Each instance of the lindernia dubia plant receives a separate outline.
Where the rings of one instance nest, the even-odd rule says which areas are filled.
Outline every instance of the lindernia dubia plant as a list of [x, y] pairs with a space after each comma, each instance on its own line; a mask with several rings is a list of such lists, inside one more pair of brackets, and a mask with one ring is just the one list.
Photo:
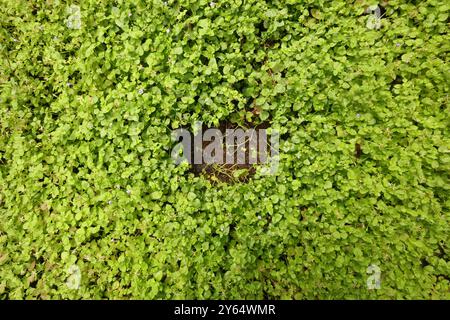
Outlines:
[[[287, 0], [283, 1], [248, 0], [244, 1], [198, 0], [60, 1], [8, 0], [0, 8], [0, 299], [449, 299], [450, 151], [448, 84], [448, 1]], [[191, 147], [183, 144], [189, 140], [173, 139], [175, 133], [186, 132], [191, 138]]]

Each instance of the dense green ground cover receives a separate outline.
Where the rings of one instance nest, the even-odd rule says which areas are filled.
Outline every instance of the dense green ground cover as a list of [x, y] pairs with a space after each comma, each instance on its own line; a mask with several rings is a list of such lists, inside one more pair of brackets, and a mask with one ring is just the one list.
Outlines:
[[[364, 12], [372, 1], [284, 1], [242, 0], [222, 1], [108, 1], [0, 0], [0, 298], [257, 298], [317, 299], [338, 298], [450, 298], [450, 202], [449, 198], [450, 152], [448, 89], [449, 78], [448, 1], [384, 1], [381, 19], [374, 24]], [[200, 120], [211, 126], [223, 121], [266, 121], [281, 132], [279, 169], [274, 176], [255, 176], [247, 183], [213, 184], [202, 176], [194, 176], [186, 165], [175, 167], [170, 158], [172, 130]], [[381, 289], [367, 289], [368, 265], [377, 265], [381, 272]], [[82, 278], [78, 290], [67, 284], [76, 268]], [[80, 6], [80, 16], [66, 9], [71, 3]]]

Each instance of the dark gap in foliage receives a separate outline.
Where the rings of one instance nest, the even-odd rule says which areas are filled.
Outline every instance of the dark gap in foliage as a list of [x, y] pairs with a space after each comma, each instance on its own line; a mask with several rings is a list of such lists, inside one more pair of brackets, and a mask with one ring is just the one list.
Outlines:
[[44, 260], [43, 256], [41, 256], [36, 260], [36, 264], [40, 265], [44, 265], [45, 263], [45, 258]]
[[36, 16], [38, 12], [38, 8], [34, 6], [32, 6], [31, 14], [34, 18]]
[[[191, 17], [192, 15], [192, 10], [190, 8], [186, 8], [186, 12], [185, 15], [185, 19]], [[185, 8], [181, 8], [181, 9], [185, 9]]]
[[196, 41], [191, 39], [188, 39], [187, 42], [187, 47], [189, 48], [193, 48], [196, 43]]
[[104, 228], [102, 227], [100, 227], [98, 232], [91, 234], [89, 238], [85, 241], [87, 242], [98, 241], [102, 239], [106, 238], [107, 233], [106, 233]]
[[78, 174], [79, 172], [79, 167], [74, 167], [76, 166], [72, 167], [72, 171], [74, 174]]
[[386, 8], [383, 6], [381, 5], [379, 6], [380, 10], [380, 14], [382, 19], [385, 18]]
[[237, 108], [239, 104], [239, 101], [236, 99], [232, 99], [231, 102], [233, 104], [234, 108]]
[[244, 35], [240, 38], [240, 42], [241, 48], [247, 41], [247, 39], [245, 35]]
[[34, 140], [36, 144], [40, 144], [42, 141], [42, 139], [38, 136], [37, 135], [34, 139]]
[[36, 288], [38, 282], [38, 278], [37, 280], [36, 277], [32, 277], [34, 278], [27, 278], [30, 279], [29, 283], [29, 287], [33, 289], [37, 289]]
[[247, 87], [248, 87], [248, 84], [246, 79], [242, 79], [232, 84], [233, 89], [234, 89], [239, 92], [242, 93], [243, 90]]
[[201, 63], [206, 66], [209, 64], [209, 59], [203, 55], [200, 55], [200, 59], [199, 57]]
[[251, 97], [249, 98], [248, 98], [245, 105], [245, 109], [248, 110], [252, 109], [254, 107], [255, 103], [255, 99]]
[[360, 158], [362, 154], [362, 148], [360, 143], [355, 143], [355, 149], [354, 154], [356, 158]]
[[448, 281], [450, 281], [450, 276], [442, 274], [437, 274], [436, 277], [438, 278], [442, 277], [444, 279]]
[[442, 244], [440, 243], [438, 243], [438, 251], [439, 251], [437, 255], [437, 257], [442, 258], [444, 258], [445, 254], [445, 251]]
[[265, 25], [265, 21], [261, 21], [255, 25], [256, 33], [258, 35], [261, 37], [263, 33], [267, 31], [267, 27]]
[[4, 157], [5, 153], [4, 151], [0, 151], [0, 165], [5, 165], [7, 162], [6, 158]]
[[281, 41], [276, 39], [270, 38], [269, 38], [264, 41], [264, 46], [266, 49], [271, 48], [273, 48], [275, 45], [276, 44], [280, 42]]
[[264, 60], [261, 61], [253, 60], [250, 62], [254, 70], [258, 70], [262, 68], [262, 67], [266, 61]]
[[306, 206], [300, 206], [299, 209], [300, 213], [300, 217], [299, 220], [302, 221], [306, 220], [305, 218], [305, 214], [308, 209]]
[[399, 85], [403, 83], [403, 77], [399, 75], [396, 75], [395, 79], [391, 81], [390, 86], [390, 90], [392, 91], [395, 85]]
[[229, 232], [230, 234], [235, 231], [236, 227], [236, 222], [232, 222], [229, 226]]
[[431, 264], [427, 261], [427, 260], [426, 258], [423, 258], [420, 260], [422, 268], [423, 268], [427, 266]]
[[267, 215], [266, 220], [267, 220], [267, 224], [265, 226], [265, 230], [267, 230], [270, 226], [272, 221], [272, 217], [271, 215]]
[[290, 131], [288, 131], [280, 135], [280, 139], [284, 141], [287, 141], [290, 137], [291, 136]]
[[69, 81], [66, 85], [69, 87], [71, 87], [78, 81], [82, 78], [81, 72], [78, 69], [71, 74], [69, 75], [68, 80]]
[[[258, 124], [245, 123], [245, 127], [241, 127], [231, 122], [221, 122], [217, 128], [222, 134], [223, 138], [226, 134], [226, 130], [229, 129], [233, 130], [240, 129], [244, 131], [247, 129], [255, 129], [256, 136], [252, 137], [257, 141], [256, 150], [253, 150], [258, 156], [255, 164], [250, 163], [250, 151], [249, 138], [245, 137], [244, 144], [241, 149], [245, 156], [244, 163], [238, 163], [237, 158], [237, 150], [239, 146], [235, 148], [236, 144], [233, 144], [234, 163], [225, 163], [226, 151], [227, 151], [226, 140], [221, 141], [222, 145], [223, 159], [223, 163], [208, 163], [195, 164], [193, 163], [195, 147], [191, 143], [191, 147], [188, 151], [192, 160], [190, 172], [191, 172], [198, 176], [203, 176], [213, 182], [222, 182], [231, 183], [248, 182], [251, 177], [256, 173], [255, 165], [262, 164], [260, 160], [258, 148], [259, 146], [259, 133], [258, 129], [266, 129], [270, 125], [266, 122]], [[202, 141], [201, 150], [202, 153], [212, 142], [206, 141]], [[210, 128], [203, 124], [203, 132]], [[270, 156], [268, 146], [266, 148], [267, 155]], [[193, 136], [191, 133], [191, 141], [195, 141]]]

